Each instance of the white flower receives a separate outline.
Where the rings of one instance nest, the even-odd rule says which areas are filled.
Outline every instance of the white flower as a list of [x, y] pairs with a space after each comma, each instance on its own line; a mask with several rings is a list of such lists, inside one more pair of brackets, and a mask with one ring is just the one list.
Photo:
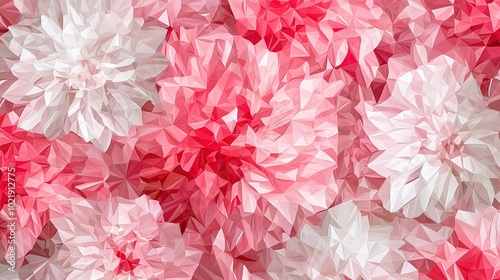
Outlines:
[[468, 68], [445, 56], [440, 56], [434, 60], [400, 76], [396, 81], [391, 97], [383, 103], [373, 106], [367, 106], [366, 130], [372, 142], [382, 153], [371, 161], [369, 167], [387, 179], [380, 190], [379, 195], [386, 209], [392, 212], [402, 210], [406, 217], [416, 217], [424, 214], [439, 223], [452, 208], [462, 199], [460, 207], [470, 208], [479, 203], [492, 203], [498, 189], [492, 181], [500, 178], [500, 140], [498, 136], [500, 129], [500, 113], [487, 108], [476, 82], [469, 74]]
[[123, 136], [127, 134], [131, 126], [142, 124], [141, 106], [148, 101], [156, 102], [157, 96], [154, 78], [167, 66], [167, 59], [156, 50], [164, 40], [166, 31], [160, 28], [146, 27], [142, 18], [134, 18], [131, 0], [118, 1], [108, 0], [43, 0], [38, 2], [38, 11], [31, 17], [24, 18], [17, 24], [9, 27], [9, 31], [0, 38], [17, 57], [16, 61], [7, 61], [12, 73], [18, 80], [3, 94], [3, 98], [15, 104], [27, 104], [20, 119], [20, 128], [43, 134], [50, 139], [56, 138], [72, 132], [76, 133], [86, 141], [91, 141], [102, 150], [106, 150], [111, 140], [112, 133]]
[[342, 279], [346, 277], [350, 279], [416, 279], [418, 273], [414, 267], [406, 261], [403, 254], [399, 251], [399, 247], [403, 245], [403, 241], [391, 238], [393, 227], [382, 222], [372, 225], [367, 216], [362, 216], [355, 204], [351, 201], [335, 206], [329, 210], [318, 226], [306, 225], [296, 236], [285, 243], [285, 248], [274, 252], [272, 261], [268, 268], [271, 279]]

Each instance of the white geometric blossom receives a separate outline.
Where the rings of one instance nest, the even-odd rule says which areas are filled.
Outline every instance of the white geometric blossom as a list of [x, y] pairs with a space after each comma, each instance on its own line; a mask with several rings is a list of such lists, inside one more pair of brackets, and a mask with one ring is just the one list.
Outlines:
[[363, 216], [353, 202], [348, 201], [334, 207], [329, 210], [318, 226], [305, 225], [297, 236], [285, 242], [285, 248], [274, 251], [272, 255], [273, 260], [268, 267], [270, 279], [347, 279], [385, 279], [414, 279], [418, 278], [418, 273], [412, 265], [406, 261], [402, 252], [398, 250], [405, 242], [391, 237], [393, 229], [391, 225], [386, 224], [382, 221], [372, 225], [367, 216]]
[[[154, 79], [167, 65], [167, 59], [157, 50], [164, 40], [166, 32], [163, 27], [145, 26], [143, 18], [134, 18], [134, 11], [130, 0], [117, 1], [111, 0], [39, 0], [37, 11], [31, 16], [27, 16], [15, 25], [9, 27], [9, 31], [0, 38], [18, 59], [6, 63], [17, 80], [3, 95], [3, 98], [13, 103], [26, 105], [20, 120], [20, 127], [26, 130], [45, 134], [50, 140], [74, 132], [88, 142], [90, 141], [104, 151], [108, 148], [113, 133], [122, 136], [127, 134], [132, 125], [142, 125], [141, 106], [148, 101], [157, 101], [157, 94]], [[26, 1], [26, 5], [34, 4]]]
[[[468, 73], [467, 67], [446, 56], [441, 56], [397, 78], [391, 97], [383, 103], [373, 106], [367, 105], [365, 128], [373, 144], [382, 152], [370, 162], [369, 167], [387, 179], [379, 191], [379, 195], [386, 209], [392, 212], [402, 210], [405, 216], [411, 218], [424, 214], [439, 223], [454, 206], [470, 209], [479, 203], [491, 204], [500, 189], [496, 181], [500, 176], [500, 141], [499, 137], [500, 125], [500, 113], [486, 107], [486, 103], [475, 80]], [[456, 204], [461, 201], [461, 205]]]

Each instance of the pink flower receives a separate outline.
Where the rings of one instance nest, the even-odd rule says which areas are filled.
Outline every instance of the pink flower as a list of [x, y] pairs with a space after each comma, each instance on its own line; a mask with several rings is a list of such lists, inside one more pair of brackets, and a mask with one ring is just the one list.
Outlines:
[[[209, 246], [211, 240], [221, 229], [227, 242], [226, 251], [234, 255], [243, 254], [251, 250], [260, 250], [286, 240], [300, 225], [303, 217], [328, 208], [336, 197], [337, 187], [333, 173], [337, 165], [337, 132], [335, 98], [344, 85], [342, 81], [326, 82], [325, 73], [310, 74], [308, 64], [293, 65], [295, 72], [281, 70], [279, 56], [261, 45], [254, 45], [240, 37], [232, 35], [222, 26], [212, 25], [204, 29], [189, 29], [182, 32], [174, 31], [170, 33], [164, 50], [172, 63], [167, 69], [165, 78], [158, 81], [162, 103], [151, 110], [162, 116], [151, 118], [156, 114], [147, 114], [146, 121], [153, 121], [137, 129], [145, 137], [137, 141], [135, 158], [145, 158], [139, 164], [141, 177], [146, 184], [143, 191], [161, 202], [167, 220], [181, 223], [203, 233]], [[162, 143], [153, 147], [146, 140]], [[268, 212], [270, 216], [262, 216], [262, 212]]]
[[438, 223], [444, 218], [443, 214], [450, 211], [458, 203], [460, 208], [470, 208], [480, 203], [491, 204], [500, 189], [497, 181], [500, 175], [500, 141], [498, 134], [500, 127], [498, 120], [500, 113], [487, 108], [476, 82], [468, 73], [468, 69], [447, 56], [440, 56], [432, 61], [399, 76], [396, 81], [391, 97], [380, 105], [366, 105], [366, 130], [372, 142], [381, 152], [374, 156], [368, 167], [387, 178], [379, 193], [386, 209], [393, 212], [402, 210], [406, 217], [417, 217], [423, 213]]
[[67, 279], [190, 279], [198, 264], [200, 254], [186, 246], [178, 225], [163, 222], [163, 213], [158, 202], [143, 196], [133, 200], [127, 200], [119, 197], [111, 198], [106, 201], [96, 202], [80, 199], [72, 200], [72, 212], [62, 217], [52, 219], [64, 245], [58, 256], [66, 269], [71, 268]]

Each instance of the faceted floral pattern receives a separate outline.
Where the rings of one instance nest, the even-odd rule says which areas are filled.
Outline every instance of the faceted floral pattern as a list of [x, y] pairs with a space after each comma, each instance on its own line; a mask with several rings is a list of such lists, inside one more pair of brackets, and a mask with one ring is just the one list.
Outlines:
[[440, 56], [432, 61], [398, 77], [390, 98], [383, 103], [373, 106], [367, 106], [366, 120], [368, 133], [374, 145], [383, 152], [372, 160], [367, 166], [387, 178], [379, 193], [386, 209], [392, 212], [402, 209], [406, 217], [417, 217], [424, 213], [430, 218], [439, 223], [442, 219], [442, 214], [457, 204], [458, 200], [464, 199], [462, 207], [473, 208], [479, 203], [492, 204], [496, 193], [500, 193], [500, 153], [499, 124], [500, 113], [488, 108], [476, 82], [468, 73], [466, 67], [445, 56]]
[[500, 279], [500, 5], [498, 1], [348, 0], [275, 1], [263, 0], [0, 0], [0, 179], [3, 186], [0, 199], [0, 280], [175, 279], [263, 279]]
[[46, 0], [39, 1], [36, 15], [26, 17], [16, 24], [9, 27], [9, 31], [0, 38], [17, 58], [13, 61], [9, 61], [11, 73], [18, 79], [3, 94], [3, 98], [15, 104], [27, 104], [21, 116], [20, 127], [26, 130], [44, 134], [51, 140], [73, 131], [86, 141], [91, 141], [104, 151], [108, 148], [112, 133], [124, 136], [128, 133], [131, 125], [142, 124], [141, 107], [145, 102], [158, 100], [154, 80], [155, 76], [166, 67], [166, 58], [156, 51], [162, 43], [166, 30], [153, 26], [145, 27], [145, 22], [140, 18], [134, 18], [134, 9], [129, 1], [102, 1], [98, 0], [78, 1], [59, 1]]
[[120, 198], [114, 198], [97, 202], [83, 200], [71, 201], [72, 205], [71, 213], [61, 217], [52, 219], [52, 223], [57, 230], [63, 244], [58, 253], [59, 260], [64, 268], [69, 268], [65, 279], [131, 279], [167, 279], [189, 279], [196, 268], [201, 255], [198, 251], [186, 247], [178, 225], [163, 222], [162, 212], [159, 203], [151, 200], [146, 196], [142, 196], [134, 200], [130, 201]]
[[368, 216], [362, 216], [355, 204], [349, 201], [336, 206], [330, 209], [317, 226], [306, 225], [296, 236], [285, 243], [285, 248], [273, 252], [273, 262], [269, 267], [270, 274], [273, 279], [281, 279], [292, 277], [299, 279], [331, 279], [342, 276], [352, 279], [415, 279], [419, 277], [416, 268], [406, 261], [403, 253], [399, 249], [404, 243], [400, 240], [391, 238], [392, 226], [384, 224], [380, 225], [370, 223]]

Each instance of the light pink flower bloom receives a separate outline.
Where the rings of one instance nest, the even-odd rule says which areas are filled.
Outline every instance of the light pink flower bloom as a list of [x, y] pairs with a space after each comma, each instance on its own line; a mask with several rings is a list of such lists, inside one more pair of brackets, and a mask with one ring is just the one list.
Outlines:
[[63, 266], [72, 270], [67, 279], [190, 279], [196, 268], [201, 255], [196, 251], [186, 247], [178, 225], [163, 222], [163, 213], [158, 202], [150, 199], [145, 195], [134, 200], [128, 200], [121, 198], [112, 198], [106, 201], [97, 202], [91, 202], [81, 199], [72, 201], [73, 212], [63, 217], [52, 219], [64, 245], [59, 254], [59, 259], [63, 262]]
[[382, 152], [371, 161], [369, 167], [381, 175], [387, 178], [379, 193], [386, 209], [392, 212], [402, 210], [406, 217], [417, 217], [423, 214], [438, 222], [444, 218], [443, 214], [463, 199], [458, 207], [469, 208], [481, 203], [491, 204], [499, 190], [498, 179], [500, 175], [500, 140], [498, 136], [500, 129], [500, 113], [487, 108], [476, 82], [468, 73], [468, 69], [447, 56], [440, 56], [434, 60], [397, 77], [391, 98], [376, 106], [367, 105], [366, 130], [373, 144]]
[[[125, 136], [132, 125], [142, 125], [141, 107], [145, 102], [157, 100], [154, 77], [166, 67], [167, 59], [157, 50], [163, 41], [166, 31], [160, 27], [144, 26], [144, 19], [133, 17], [134, 10], [130, 1], [66, 0], [62, 1], [45, 0], [39, 1], [36, 12], [10, 27], [8, 32], [0, 38], [17, 58], [7, 64], [18, 80], [3, 94], [3, 98], [13, 103], [26, 105], [21, 117], [20, 128], [43, 134], [52, 139], [74, 132], [88, 142], [92, 142], [102, 150], [107, 150], [113, 134]], [[33, 3], [25, 1], [26, 6]]]

